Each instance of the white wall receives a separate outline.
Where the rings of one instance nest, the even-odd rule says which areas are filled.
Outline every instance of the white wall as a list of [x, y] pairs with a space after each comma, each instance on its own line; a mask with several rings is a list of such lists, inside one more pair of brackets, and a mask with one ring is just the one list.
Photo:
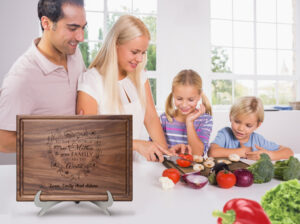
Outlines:
[[0, 25], [1, 29], [0, 42], [0, 65], [0, 86], [5, 75], [9, 70], [12, 65], [17, 58], [25, 52], [30, 45], [32, 40], [39, 35], [39, 21], [37, 15], [37, 4], [38, 0], [1, 0], [0, 15]]
[[[2, 81], [5, 75], [9, 70], [12, 65], [18, 57], [22, 55], [27, 49], [31, 43], [34, 38], [38, 37], [39, 33], [39, 21], [37, 15], [37, 4], [38, 0], [1, 0], [0, 13], [0, 25], [1, 29], [0, 42], [0, 86], [2, 85]], [[15, 163], [15, 154], [8, 154], [0, 153], [0, 164], [8, 164]]]
[[171, 90], [171, 85], [173, 77], [180, 71], [183, 69], [193, 69], [199, 73], [203, 80], [204, 84], [204, 94], [209, 92], [208, 88], [209, 84], [206, 83], [206, 78], [209, 73], [210, 65], [210, 41], [209, 12], [209, 0], [185, 0], [158, 0], [157, 38], [157, 101], [158, 109], [163, 110], [166, 99]]

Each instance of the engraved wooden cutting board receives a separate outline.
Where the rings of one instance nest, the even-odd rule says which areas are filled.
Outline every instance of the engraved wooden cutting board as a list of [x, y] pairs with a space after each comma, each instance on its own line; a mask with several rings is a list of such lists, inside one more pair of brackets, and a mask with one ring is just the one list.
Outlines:
[[[194, 171], [192, 166], [184, 168], [177, 165], [170, 161], [166, 160], [163, 163], [163, 165], [167, 168], [176, 168], [182, 174], [193, 172], [196, 172]], [[229, 168], [232, 172], [238, 169], [242, 169], [241, 168], [245, 169], [245, 168], [249, 167], [249, 165], [241, 161], [237, 162], [233, 162], [227, 166], [229, 167]], [[202, 171], [201, 170], [201, 175], [208, 176], [210, 176], [209, 175], [211, 168], [204, 167], [206, 168]], [[228, 161], [228, 158], [215, 158], [215, 161], [213, 162], [217, 163], [217, 160], [223, 159], [227, 159]], [[199, 163], [202, 164], [204, 163]]]
[[114, 200], [132, 200], [132, 115], [70, 116], [26, 116], [22, 115], [17, 117], [17, 201], [33, 201], [36, 193], [40, 190], [42, 191], [40, 200], [72, 200], [76, 201], [87, 200], [91, 201], [93, 200], [100, 201], [107, 200], [107, 191], [110, 191]]

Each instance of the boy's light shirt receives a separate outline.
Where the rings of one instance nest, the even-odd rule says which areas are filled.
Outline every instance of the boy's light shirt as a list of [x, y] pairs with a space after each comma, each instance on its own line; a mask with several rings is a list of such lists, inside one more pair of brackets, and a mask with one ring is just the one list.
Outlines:
[[[218, 132], [216, 137], [212, 143], [214, 143], [224, 148], [232, 148], [232, 149], [236, 148], [240, 148], [240, 144], [239, 140], [237, 140], [232, 131], [230, 127], [226, 127], [218, 131]], [[273, 142], [267, 140], [261, 135], [254, 132], [250, 135], [248, 142], [244, 143], [244, 146], [253, 148], [252, 149], [252, 151], [257, 151], [258, 149], [254, 146], [257, 145], [267, 150], [271, 151], [275, 151], [279, 149], [279, 145]]]

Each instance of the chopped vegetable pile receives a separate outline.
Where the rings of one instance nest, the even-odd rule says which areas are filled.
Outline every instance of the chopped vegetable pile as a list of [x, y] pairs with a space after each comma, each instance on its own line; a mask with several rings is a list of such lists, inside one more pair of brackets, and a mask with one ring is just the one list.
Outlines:
[[271, 181], [271, 180], [274, 176], [274, 167], [269, 156], [267, 154], [263, 153], [262, 153], [259, 160], [250, 166], [248, 168], [249, 171], [251, 171], [254, 177], [254, 183], [263, 183]]
[[288, 180], [295, 179], [300, 179], [300, 163], [298, 159], [292, 156], [287, 160], [281, 161], [277, 161], [274, 166], [275, 170], [274, 171], [275, 178], [286, 181]]
[[300, 184], [298, 180], [294, 179], [285, 182], [281, 182], [278, 186], [270, 190], [262, 197], [261, 204], [265, 211], [269, 217], [272, 224], [300, 224]]

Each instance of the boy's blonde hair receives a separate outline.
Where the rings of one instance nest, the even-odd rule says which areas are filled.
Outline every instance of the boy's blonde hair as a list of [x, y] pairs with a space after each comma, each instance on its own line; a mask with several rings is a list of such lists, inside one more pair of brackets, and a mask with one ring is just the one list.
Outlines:
[[[118, 113], [124, 110], [121, 102], [118, 84], [118, 80], [119, 72], [118, 64], [117, 45], [121, 45], [129, 41], [141, 36], [146, 36], [150, 41], [150, 35], [149, 31], [143, 22], [139, 19], [133, 16], [129, 15], [122, 15], [108, 33], [104, 41], [103, 45], [95, 58], [91, 64], [90, 64], [89, 68], [96, 68], [103, 77], [104, 83], [104, 91], [106, 96], [104, 100], [104, 107], [105, 112], [110, 113]], [[126, 75], [131, 79], [137, 90], [142, 106], [145, 107], [145, 93], [143, 83], [141, 83], [141, 74], [143, 71], [147, 62], [147, 57], [145, 53], [142, 62], [137, 65], [135, 72]]]
[[202, 80], [199, 74], [195, 72], [196, 71], [189, 69], [191, 70], [183, 70], [178, 73], [174, 78], [172, 84], [172, 90], [168, 97], [167, 98], [165, 108], [166, 117], [171, 123], [175, 114], [175, 106], [173, 102], [173, 92], [175, 87], [179, 85], [193, 86], [197, 88], [199, 95], [202, 94], [201, 99], [202, 97], [202, 102], [205, 107], [207, 113], [211, 115], [212, 115], [212, 112], [211, 105], [208, 99], [202, 90]]
[[237, 116], [244, 115], [255, 114], [257, 117], [257, 122], [259, 123], [264, 121], [264, 108], [261, 99], [253, 96], [246, 96], [238, 99], [232, 106], [230, 112], [230, 119], [232, 118], [236, 118]]

